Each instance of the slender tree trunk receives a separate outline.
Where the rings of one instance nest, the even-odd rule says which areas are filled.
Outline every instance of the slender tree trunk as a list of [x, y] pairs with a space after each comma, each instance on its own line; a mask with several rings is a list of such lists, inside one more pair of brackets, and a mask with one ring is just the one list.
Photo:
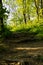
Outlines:
[[28, 12], [28, 18], [30, 21], [30, 14]]
[[41, 0], [41, 4], [42, 14], [43, 17], [43, 0]]
[[26, 15], [27, 14], [23, 13], [25, 24], [26, 22]]
[[27, 10], [26, 10], [27, 12], [27, 16], [28, 20], [27, 21], [31, 20], [30, 19], [30, 4], [29, 0], [27, 0]]
[[37, 17], [39, 21], [39, 4], [37, 4], [36, 0], [34, 0], [36, 9]]
[[[3, 23], [3, 17], [0, 17], [0, 22], [1, 30], [1, 34], [4, 30], [3, 29], [4, 26]], [[0, 10], [3, 8], [2, 4], [2, 0], [0, 0]], [[2, 11], [0, 11], [0, 12], [1, 12]]]
[[26, 0], [23, 0], [23, 9], [24, 9], [23, 13], [25, 24], [26, 22]]

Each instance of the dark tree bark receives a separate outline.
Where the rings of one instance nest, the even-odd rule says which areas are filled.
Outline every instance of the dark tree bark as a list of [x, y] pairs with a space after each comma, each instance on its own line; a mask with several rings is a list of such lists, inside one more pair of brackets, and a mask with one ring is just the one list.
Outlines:
[[26, 15], [27, 14], [23, 13], [25, 24], [26, 22]]
[[[3, 27], [4, 29], [3, 21], [3, 17], [0, 17], [0, 22], [1, 30], [1, 34], [4, 30]], [[0, 6], [1, 4], [0, 8], [1, 11], [0, 12], [3, 13], [1, 12], [2, 10], [1, 9], [3, 9], [2, 0], [0, 0]]]

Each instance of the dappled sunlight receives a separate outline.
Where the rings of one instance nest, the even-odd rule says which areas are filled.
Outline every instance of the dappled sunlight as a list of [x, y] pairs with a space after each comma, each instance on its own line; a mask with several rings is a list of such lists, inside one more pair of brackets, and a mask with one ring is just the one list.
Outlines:
[[30, 47], [29, 48], [23, 47], [19, 47], [14, 49], [21, 50], [38, 50], [43, 49], [43, 47], [38, 47], [34, 48]]

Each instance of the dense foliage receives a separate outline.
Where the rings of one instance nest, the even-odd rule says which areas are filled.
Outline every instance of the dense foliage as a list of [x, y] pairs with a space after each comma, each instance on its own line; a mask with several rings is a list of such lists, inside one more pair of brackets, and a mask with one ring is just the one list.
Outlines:
[[[29, 33], [33, 32], [31, 33], [37, 33], [38, 36], [43, 37], [43, 0], [3, 0], [3, 4], [5, 5], [6, 8], [1, 7], [3, 8], [2, 9], [4, 10], [1, 11], [0, 9], [1, 12], [0, 13], [2, 13], [0, 16], [3, 18], [2, 16], [5, 16], [2, 14], [6, 12], [6, 10], [7, 7], [9, 9], [10, 13], [9, 18], [8, 16], [7, 27], [10, 31], [17, 32], [31, 32]], [[11, 6], [11, 4], [12, 4], [12, 5]], [[9, 19], [10, 19], [10, 20], [9, 21]], [[7, 31], [6, 32], [7, 34]]]

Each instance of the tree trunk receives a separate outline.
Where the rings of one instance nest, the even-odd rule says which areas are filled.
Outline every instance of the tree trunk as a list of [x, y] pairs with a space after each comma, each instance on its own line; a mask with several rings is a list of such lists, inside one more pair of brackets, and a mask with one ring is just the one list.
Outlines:
[[41, 0], [41, 4], [42, 14], [43, 17], [43, 0]]
[[30, 21], [30, 14], [28, 12], [28, 18]]
[[[1, 34], [5, 30], [3, 29], [4, 25], [3, 25], [3, 17], [0, 17]], [[2, 0], [0, 0], [0, 10], [3, 9], [3, 6], [2, 6]], [[2, 12], [0, 11], [0, 12]]]
[[23, 0], [23, 9], [24, 9], [23, 13], [25, 24], [26, 22], [26, 0]]
[[36, 0], [34, 0], [36, 9], [37, 17], [39, 21], [39, 4], [37, 4]]
[[26, 14], [23, 13], [25, 24], [26, 22]]

